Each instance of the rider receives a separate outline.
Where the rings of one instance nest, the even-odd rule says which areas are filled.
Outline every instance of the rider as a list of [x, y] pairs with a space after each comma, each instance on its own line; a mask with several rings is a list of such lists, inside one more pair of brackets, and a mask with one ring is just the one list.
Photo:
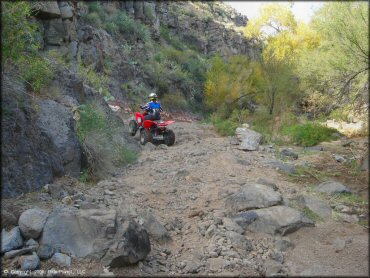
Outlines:
[[161, 119], [160, 112], [163, 111], [163, 110], [159, 101], [158, 103], [158, 98], [157, 94], [153, 93], [152, 93], [147, 97], [149, 98], [149, 102], [144, 106], [141, 106], [139, 107], [147, 112], [145, 116], [144, 115], [144, 120], [159, 120]]

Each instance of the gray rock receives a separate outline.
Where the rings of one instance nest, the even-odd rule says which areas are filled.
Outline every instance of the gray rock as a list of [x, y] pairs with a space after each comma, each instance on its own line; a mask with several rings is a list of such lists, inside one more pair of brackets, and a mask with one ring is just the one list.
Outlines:
[[229, 218], [223, 218], [222, 221], [223, 224], [226, 229], [226, 230], [231, 231], [238, 232], [236, 233], [242, 234], [244, 231], [244, 229], [231, 219]]
[[21, 270], [35, 270], [39, 268], [40, 264], [40, 260], [36, 254], [34, 252], [34, 254], [29, 256], [25, 256], [20, 259], [21, 265]]
[[151, 249], [148, 233], [143, 229], [136, 223], [131, 221], [125, 221], [121, 226], [112, 244], [104, 256], [101, 261], [104, 265], [108, 265], [111, 267], [122, 267], [127, 265], [134, 264], [143, 259], [147, 256]]
[[282, 264], [284, 261], [284, 256], [282, 252], [278, 251], [273, 251], [270, 255], [271, 259], [272, 259]]
[[282, 203], [282, 197], [280, 193], [274, 190], [270, 187], [265, 185], [259, 184], [249, 184], [244, 186], [237, 192], [226, 199], [225, 204], [226, 207], [229, 211], [234, 212], [258, 208], [271, 207], [269, 206], [277, 205]]
[[61, 14], [57, 1], [49, 1], [47, 2], [40, 2], [34, 3], [33, 7], [36, 8], [37, 11], [36, 16], [42, 19], [50, 19], [57, 18], [61, 17]]
[[338, 213], [338, 216], [343, 219], [344, 222], [351, 223], [357, 223], [359, 222], [359, 218], [356, 214], [352, 214]]
[[297, 198], [297, 200], [299, 205], [303, 208], [307, 208], [318, 215], [320, 217], [324, 219], [331, 218], [332, 212], [332, 210], [330, 206], [322, 201], [314, 197], [307, 195], [302, 195]]
[[3, 257], [5, 259], [10, 259], [19, 256], [36, 251], [37, 247], [38, 246], [31, 246], [29, 247], [28, 247], [16, 250], [12, 250], [8, 252], [5, 253]]
[[209, 258], [207, 261], [207, 262], [209, 265], [209, 270], [215, 272], [220, 269], [223, 269], [226, 264], [226, 260], [222, 258]]
[[15, 226], [16, 226], [18, 222], [17, 217], [14, 212], [9, 210], [10, 209], [2, 208], [1, 209], [1, 221], [2, 227]]
[[283, 266], [282, 264], [274, 260], [268, 259], [264, 264], [265, 271], [265, 275], [266, 277], [279, 276], [281, 270]]
[[217, 227], [213, 224], [209, 226], [205, 233], [205, 235], [207, 238], [211, 238], [215, 235], [217, 231]]
[[247, 128], [240, 128], [240, 127], [236, 129], [236, 136], [241, 143], [238, 147], [238, 149], [245, 150], [253, 151], [258, 150], [259, 144], [261, 143], [262, 139], [262, 135], [254, 131]]
[[41, 130], [50, 137], [60, 156], [66, 174], [73, 177], [77, 177], [80, 175], [81, 161], [81, 150], [79, 141], [75, 132], [74, 121], [72, 112], [66, 107], [52, 100], [44, 100], [39, 102], [40, 111], [39, 114], [39, 119], [37, 123]]
[[[15, 113], [11, 116], [2, 118], [2, 178], [1, 183], [3, 198], [15, 197], [23, 193], [34, 191], [51, 182], [54, 176], [63, 174], [63, 168], [59, 157], [49, 137], [40, 130], [37, 125], [38, 114], [32, 106], [31, 101], [29, 96], [25, 94], [20, 95], [19, 92], [27, 90], [24, 87], [4, 76], [2, 82], [2, 104], [7, 107]], [[17, 122], [17, 132], [14, 132], [14, 123]], [[15, 99], [14, 94], [19, 95], [19, 99]], [[24, 105], [18, 106], [21, 101]]]
[[39, 238], [40, 235], [46, 222], [49, 213], [45, 211], [38, 208], [34, 208], [24, 211], [20, 216], [19, 221], [19, 225], [21, 232], [24, 237], [24, 238], [28, 239], [32, 238], [35, 239]]
[[304, 226], [314, 226], [314, 222], [309, 219], [300, 212], [292, 208], [284, 206], [275, 206], [273, 207], [254, 210], [259, 217], [246, 228], [254, 232], [261, 232], [269, 234], [278, 234], [285, 235], [289, 233], [293, 232]]
[[253, 248], [251, 242], [247, 239], [244, 236], [232, 231], [228, 231], [227, 233], [226, 231], [226, 237], [231, 240], [231, 245], [232, 245], [234, 249], [238, 249], [246, 251], [251, 251]]
[[71, 266], [71, 257], [70, 257], [67, 255], [60, 253], [56, 253], [52, 256], [51, 260], [54, 264], [55, 263], [61, 267], [65, 267], [70, 268]]
[[43, 244], [41, 245], [40, 245], [37, 251], [37, 254], [41, 260], [46, 260], [52, 257], [54, 253], [54, 248], [52, 246], [44, 244]]
[[256, 182], [258, 184], [260, 184], [265, 185], [270, 187], [274, 190], [277, 191], [278, 189], [278, 188], [274, 182], [261, 178], [258, 178]]
[[274, 241], [275, 247], [278, 251], [285, 252], [290, 248], [294, 248], [294, 245], [289, 238], [285, 237], [277, 239]]
[[361, 171], [369, 171], [369, 153], [367, 150], [367, 153], [363, 156], [361, 166]]
[[141, 219], [143, 223], [143, 227], [146, 229], [150, 236], [151, 236], [155, 239], [165, 242], [171, 240], [170, 234], [169, 234], [167, 230], [156, 218], [153, 214], [148, 211], [147, 211], [141, 215]]
[[346, 159], [342, 156], [338, 155], [334, 155], [334, 157], [336, 161], [341, 163], [346, 161]]
[[74, 15], [74, 10], [73, 6], [71, 6], [68, 2], [64, 1], [63, 2], [59, 2], [59, 7], [62, 19], [71, 19]]
[[273, 162], [269, 162], [268, 165], [275, 169], [279, 170], [288, 174], [295, 174], [296, 172], [295, 166], [290, 164], [279, 161], [271, 161]]
[[19, 227], [17, 226], [8, 232], [4, 229], [2, 230], [1, 237], [1, 251], [2, 253], [10, 251], [19, 248], [23, 246], [23, 241]]
[[293, 151], [290, 149], [283, 149], [281, 152], [282, 155], [285, 156], [292, 157], [294, 159], [298, 159], [298, 154], [297, 154]]
[[31, 238], [31, 239], [28, 240], [25, 245], [26, 247], [35, 246], [36, 246], [36, 249], [39, 245], [38, 242]]
[[186, 267], [184, 269], [186, 273], [197, 273], [199, 272], [200, 264], [195, 261], [187, 261], [186, 263]]
[[344, 249], [346, 245], [346, 241], [339, 238], [336, 238], [333, 242], [333, 246], [335, 250], [335, 252], [339, 252], [343, 250]]
[[304, 150], [307, 151], [324, 151], [324, 148], [321, 146], [312, 146], [310, 147], [305, 147]]
[[72, 207], [56, 207], [49, 216], [46, 222], [40, 241], [40, 245], [48, 245], [53, 247], [58, 244], [63, 245], [68, 253], [78, 257], [83, 257], [94, 254], [98, 257], [103, 255], [104, 244], [109, 244], [108, 240], [114, 237], [117, 228], [116, 219], [116, 210], [98, 209], [79, 210]]
[[236, 214], [233, 218], [234, 221], [240, 226], [244, 229], [259, 217], [255, 211], [248, 211], [246, 212], [241, 212]]
[[333, 181], [326, 181], [316, 186], [315, 191], [325, 193], [330, 195], [344, 193], [351, 193], [351, 191], [345, 186], [341, 183]]

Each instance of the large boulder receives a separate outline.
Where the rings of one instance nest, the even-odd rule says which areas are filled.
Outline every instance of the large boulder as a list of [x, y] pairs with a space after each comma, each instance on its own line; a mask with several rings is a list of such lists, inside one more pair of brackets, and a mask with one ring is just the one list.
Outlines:
[[318, 192], [325, 193], [331, 195], [343, 193], [351, 193], [351, 192], [346, 186], [341, 183], [333, 181], [325, 181], [327, 182], [320, 183], [320, 184], [316, 186], [315, 191]]
[[251, 242], [242, 235], [236, 232], [231, 231], [227, 231], [226, 233], [226, 237], [230, 240], [231, 244], [232, 245], [234, 249], [239, 249], [245, 251], [251, 251], [253, 248]]
[[79, 141], [75, 132], [74, 121], [72, 112], [64, 106], [52, 100], [43, 100], [39, 102], [40, 111], [37, 124], [42, 131], [49, 136], [57, 149], [61, 159], [66, 174], [73, 177], [77, 177], [80, 175], [81, 161], [81, 150]]
[[22, 256], [20, 259], [21, 270], [26, 271], [30, 271], [38, 269], [40, 266], [40, 260], [36, 254], [34, 252], [34, 254], [27, 256]]
[[[64, 170], [61, 161], [60, 156], [50, 138], [37, 126], [38, 114], [35, 110], [33, 103], [27, 94], [19, 93], [25, 91], [24, 85], [19, 83], [5, 74], [2, 81], [2, 102], [9, 112], [2, 115], [2, 142], [1, 146], [2, 160], [2, 188], [3, 198], [15, 197], [23, 193], [34, 191], [51, 182], [55, 176], [63, 175]], [[24, 104], [21, 107], [19, 101]]]
[[19, 227], [14, 227], [13, 229], [8, 232], [4, 229], [2, 230], [1, 237], [1, 252], [3, 253], [19, 248], [23, 246], [23, 241]]
[[226, 208], [231, 212], [236, 212], [258, 208], [263, 208], [281, 204], [282, 200], [281, 194], [273, 189], [269, 186], [260, 184], [249, 184], [243, 186], [240, 190], [226, 199], [225, 204]]
[[247, 229], [254, 232], [260, 232], [270, 234], [276, 234], [285, 235], [289, 233], [293, 232], [304, 226], [314, 226], [314, 222], [307, 218], [307, 217], [297, 210], [289, 207], [283, 206], [275, 206], [273, 207], [254, 210], [257, 215], [257, 219], [247, 226]]
[[147, 231], [139, 226], [136, 222], [130, 221], [125, 221], [118, 231], [113, 243], [109, 248], [105, 255], [102, 259], [102, 264], [112, 267], [121, 267], [136, 263], [141, 260], [145, 258], [151, 250], [149, 238]]
[[40, 236], [44, 226], [49, 213], [45, 211], [38, 208], [34, 208], [26, 210], [22, 213], [20, 217], [18, 222], [21, 232], [25, 239], [36, 239]]
[[96, 246], [101, 242], [108, 244], [108, 240], [113, 238], [117, 228], [116, 221], [116, 210], [99, 210], [95, 209], [79, 210], [77, 208], [65, 207], [56, 207], [50, 214], [45, 224], [40, 243], [40, 245], [48, 245], [55, 248], [61, 245], [65, 251], [78, 257], [84, 257], [88, 255], [94, 254], [98, 257], [103, 256], [103, 250], [96, 249]]
[[50, 246], [56, 249], [62, 247], [63, 253], [68, 253], [77, 257], [88, 257], [97, 260], [102, 259], [105, 265], [116, 266], [120, 266], [134, 263], [145, 258], [150, 251], [150, 243], [148, 233], [136, 223], [126, 219], [117, 218], [117, 213], [115, 210], [101, 209], [77, 209], [69, 207], [56, 207], [52, 213], [48, 216], [40, 242], [41, 246], [45, 245]]
[[50, 19], [59, 18], [61, 17], [61, 13], [57, 1], [34, 1], [33, 6], [35, 13], [36, 17], [40, 18], [41, 19]]
[[145, 228], [151, 237], [160, 241], [168, 241], [171, 239], [169, 234], [167, 230], [156, 218], [151, 212], [147, 211], [145, 211], [139, 218], [139, 222], [142, 222], [143, 227]]
[[236, 129], [236, 135], [238, 139], [241, 143], [238, 147], [238, 149], [251, 151], [258, 150], [259, 144], [260, 144], [262, 139], [262, 135], [254, 131], [247, 128], [241, 127], [240, 127]]
[[280, 171], [284, 172], [289, 175], [295, 174], [296, 173], [296, 169], [294, 165], [287, 163], [286, 163], [279, 161], [270, 161], [268, 164], [270, 167]]
[[73, 18], [74, 14], [74, 7], [67, 1], [60, 1], [58, 2], [59, 6], [60, 12], [62, 19], [69, 19]]
[[331, 208], [328, 204], [314, 197], [307, 195], [302, 195], [297, 198], [297, 201], [300, 206], [300, 207], [309, 209], [320, 217], [324, 219], [331, 218], [332, 213], [332, 209]]

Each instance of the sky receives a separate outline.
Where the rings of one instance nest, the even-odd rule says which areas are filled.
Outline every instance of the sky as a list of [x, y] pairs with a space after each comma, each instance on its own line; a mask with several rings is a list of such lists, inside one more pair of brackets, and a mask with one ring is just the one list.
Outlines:
[[242, 14], [247, 16], [248, 20], [253, 18], [258, 17], [259, 11], [262, 4], [273, 3], [293, 3], [293, 7], [292, 10], [297, 20], [301, 20], [308, 23], [314, 11], [321, 7], [325, 2], [311, 1], [289, 1], [291, 2], [285, 1], [272, 1], [274, 2], [266, 1], [225, 1], [225, 3], [231, 6], [235, 9]]

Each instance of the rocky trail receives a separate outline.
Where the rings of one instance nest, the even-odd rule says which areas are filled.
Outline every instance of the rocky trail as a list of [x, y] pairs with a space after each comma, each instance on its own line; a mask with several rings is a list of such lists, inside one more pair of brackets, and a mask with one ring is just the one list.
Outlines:
[[[172, 128], [176, 134], [176, 143], [173, 147], [144, 145], [138, 161], [96, 185], [83, 184], [74, 179], [64, 178], [44, 188], [43, 192], [30, 193], [16, 199], [6, 199], [3, 204], [4, 222], [10, 228], [19, 225], [24, 239], [31, 248], [19, 243], [8, 249], [3, 258], [3, 269], [17, 269], [33, 256], [41, 258], [41, 271], [51, 268], [78, 271], [83, 275], [126, 276], [180, 275], [267, 276], [327, 275], [364, 276], [368, 275], [368, 227], [360, 222], [368, 216], [367, 205], [345, 203], [339, 196], [347, 190], [357, 195], [365, 193], [349, 184], [330, 182], [322, 183], [316, 180], [314, 186], [294, 180], [298, 167], [319, 154], [319, 150], [312, 149], [308, 156], [301, 156], [301, 151], [297, 160], [288, 154], [283, 160], [272, 146], [262, 145], [255, 151], [242, 151], [235, 139], [218, 136], [210, 125], [193, 122], [176, 122]], [[30, 248], [22, 253], [26, 254], [35, 251], [34, 255], [17, 256], [7, 253]], [[22, 211], [36, 206], [38, 211], [33, 211], [17, 220]], [[39, 223], [39, 230], [29, 228], [28, 222]], [[103, 265], [121, 266], [120, 259], [126, 262], [124, 267], [107, 267]], [[28, 243], [27, 238], [39, 238], [38, 242]], [[149, 235], [150, 250], [148, 246], [145, 229]], [[32, 234], [25, 235], [26, 230]]]

